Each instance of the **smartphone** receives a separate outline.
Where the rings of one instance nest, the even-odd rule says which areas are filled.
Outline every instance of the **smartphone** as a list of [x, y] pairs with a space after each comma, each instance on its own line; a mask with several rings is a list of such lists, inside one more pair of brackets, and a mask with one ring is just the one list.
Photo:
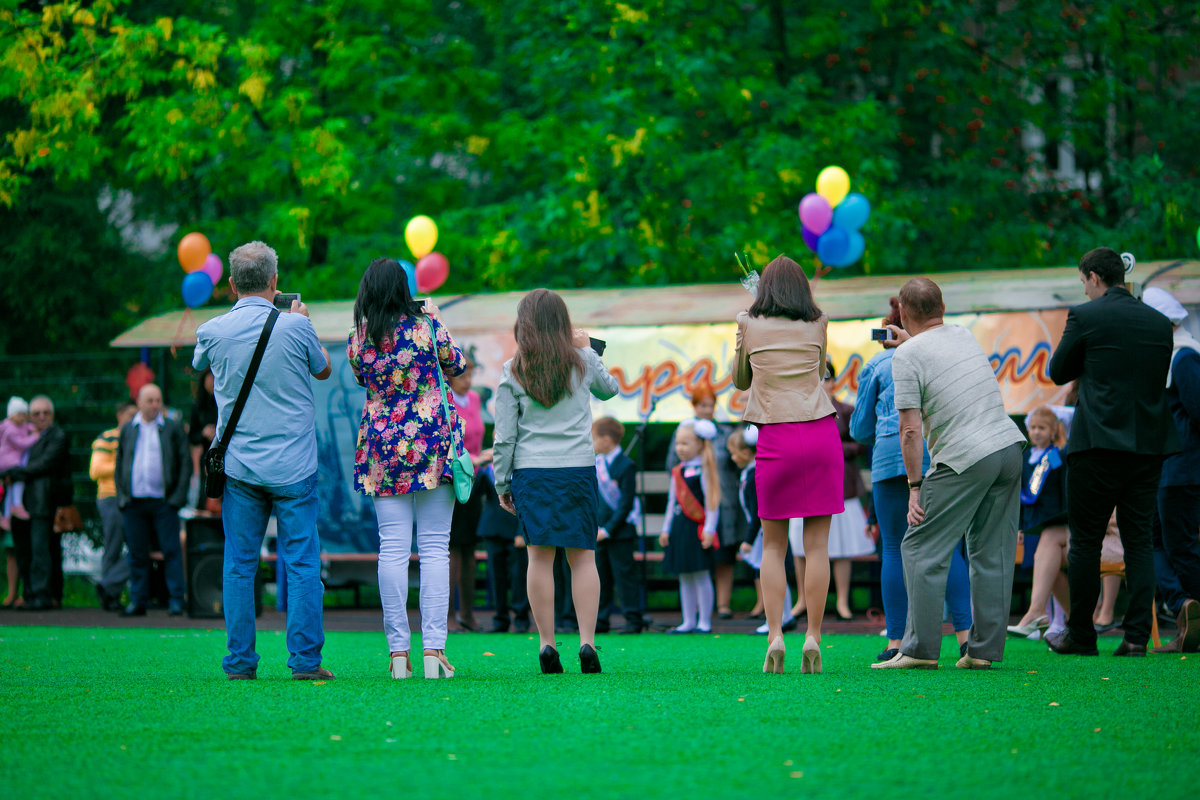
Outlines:
[[598, 355], [603, 356], [606, 347], [606, 343], [604, 340], [600, 340], [593, 337], [589, 337], [590, 348]]
[[293, 301], [300, 301], [301, 297], [300, 293], [279, 293], [274, 297], [273, 302], [276, 308], [282, 311], [290, 311]]
[[884, 328], [875, 328], [871, 330], [871, 339], [874, 341], [888, 341], [893, 340], [896, 338], [894, 333], [890, 329]]

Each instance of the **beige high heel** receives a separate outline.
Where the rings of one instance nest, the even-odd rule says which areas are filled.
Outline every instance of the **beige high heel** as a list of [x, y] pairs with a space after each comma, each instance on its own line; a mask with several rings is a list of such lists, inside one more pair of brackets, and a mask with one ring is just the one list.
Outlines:
[[393, 679], [404, 679], [411, 678], [413, 673], [410, 659], [408, 653], [401, 653], [390, 656], [390, 674]]
[[443, 651], [426, 650], [423, 658], [424, 670], [424, 675], [426, 679], [453, 678], [455, 674], [455, 669], [448, 661], [445, 656]]
[[763, 672], [767, 673], [784, 674], [785, 647], [784, 641], [782, 636], [777, 636], [769, 645], [763, 667]]
[[811, 636], [807, 636], [802, 651], [801, 674], [822, 674], [822, 663], [819, 643]]

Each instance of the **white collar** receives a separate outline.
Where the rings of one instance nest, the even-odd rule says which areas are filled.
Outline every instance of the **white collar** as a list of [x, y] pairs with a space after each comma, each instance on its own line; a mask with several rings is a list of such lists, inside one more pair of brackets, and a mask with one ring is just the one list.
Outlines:
[[139, 426], [154, 425], [161, 427], [165, 424], [165, 417], [161, 411], [154, 420], [150, 422], [146, 422], [142, 414], [140, 412], [134, 416], [134, 424]]

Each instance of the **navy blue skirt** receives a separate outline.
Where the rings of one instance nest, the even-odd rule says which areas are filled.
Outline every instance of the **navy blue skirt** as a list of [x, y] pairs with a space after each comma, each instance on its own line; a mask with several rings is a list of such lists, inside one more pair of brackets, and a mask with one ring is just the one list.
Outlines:
[[598, 494], [596, 467], [590, 467], [528, 468], [514, 470], [511, 480], [511, 490], [517, 513], [519, 533], [531, 545], [595, 550], [598, 524], [597, 498]]

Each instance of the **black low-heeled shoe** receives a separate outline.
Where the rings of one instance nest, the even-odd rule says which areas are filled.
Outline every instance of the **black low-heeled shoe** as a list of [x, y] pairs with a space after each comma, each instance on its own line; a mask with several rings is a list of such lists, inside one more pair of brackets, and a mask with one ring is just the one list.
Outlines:
[[558, 651], [553, 647], [548, 645], [543, 647], [539, 655], [540, 666], [542, 674], [556, 674], [564, 672], [560, 659]]
[[597, 652], [591, 645], [584, 644], [580, 649], [579, 656], [582, 674], [597, 674], [602, 672], [601, 667]]

